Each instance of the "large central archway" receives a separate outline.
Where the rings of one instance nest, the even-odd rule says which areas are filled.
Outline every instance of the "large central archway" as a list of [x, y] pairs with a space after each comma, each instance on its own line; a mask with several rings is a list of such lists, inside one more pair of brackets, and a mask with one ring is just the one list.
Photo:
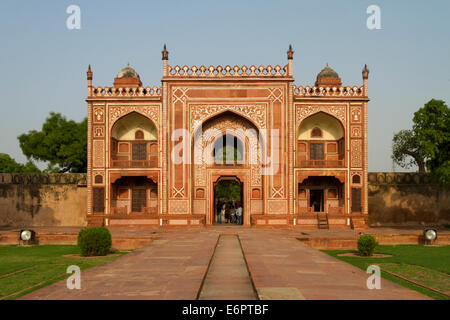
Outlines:
[[241, 201], [242, 211], [246, 213], [243, 217], [243, 225], [250, 226], [250, 213], [261, 214], [263, 209], [262, 190], [263, 186], [261, 175], [259, 133], [258, 129], [250, 120], [232, 112], [228, 111], [206, 120], [196, 132], [194, 136], [192, 157], [193, 161], [192, 170], [194, 199], [193, 204], [193, 213], [206, 215], [206, 224], [213, 225], [216, 221], [217, 206], [215, 192], [215, 184], [224, 177], [234, 177], [239, 180], [242, 190], [242, 196]]

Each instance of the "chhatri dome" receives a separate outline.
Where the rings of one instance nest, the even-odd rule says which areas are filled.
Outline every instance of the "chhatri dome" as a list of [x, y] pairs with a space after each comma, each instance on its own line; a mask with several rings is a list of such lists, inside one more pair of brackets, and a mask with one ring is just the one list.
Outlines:
[[339, 78], [339, 75], [331, 68], [327, 64], [325, 68], [321, 70], [321, 71], [317, 76], [317, 78]]
[[341, 80], [338, 74], [330, 67], [326, 64], [325, 68], [323, 68], [317, 76], [317, 78], [315, 86], [341, 86], [342, 84]]
[[139, 78], [139, 74], [131, 67], [129, 63], [118, 73], [117, 78]]
[[119, 87], [127, 87], [132, 88], [142, 86], [142, 82], [141, 81], [138, 73], [131, 67], [129, 63], [117, 74], [117, 76], [114, 80], [114, 86]]

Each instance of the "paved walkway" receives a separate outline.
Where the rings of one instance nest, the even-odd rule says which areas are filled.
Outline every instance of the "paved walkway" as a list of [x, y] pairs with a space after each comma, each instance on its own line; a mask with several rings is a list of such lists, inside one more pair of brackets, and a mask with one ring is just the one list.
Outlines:
[[118, 258], [111, 262], [88, 270], [81, 273], [81, 290], [71, 290], [67, 289], [65, 280], [41, 289], [26, 295], [21, 299], [75, 299], [99, 299], [103, 300], [116, 299], [166, 299], [170, 300], [187, 299], [191, 300], [196, 299], [202, 282], [217, 241], [217, 235], [209, 232], [183, 232], [176, 232], [165, 233], [163, 239], [153, 241], [150, 245]]
[[427, 297], [382, 278], [380, 290], [369, 290], [366, 285], [367, 279], [370, 275], [358, 268], [334, 258], [304, 244], [297, 240], [290, 233], [284, 234], [275, 231], [265, 235], [258, 230], [256, 234], [242, 233], [240, 237], [243, 249], [255, 287], [261, 299], [278, 299], [287, 300], [291, 299], [350, 300], [380, 300], [417, 299], [429, 299]]
[[[281, 230], [247, 229], [239, 227], [216, 227], [193, 230], [178, 229], [159, 233], [160, 239], [153, 242], [148, 246], [121, 257], [111, 262], [82, 273], [82, 290], [67, 290], [65, 280], [36, 291], [22, 298], [25, 299], [196, 299], [220, 234], [235, 234], [239, 237], [252, 279], [260, 299], [428, 299], [428, 297], [383, 279], [381, 283], [381, 290], [370, 290], [365, 286], [368, 275], [364, 271], [336, 259], [303, 244], [295, 238], [299, 232], [294, 230]], [[226, 241], [218, 247], [215, 258], [211, 263], [210, 274], [213, 278], [206, 277], [201, 298], [210, 298], [229, 299], [232, 290], [236, 290], [233, 300], [244, 296], [249, 283], [244, 281], [242, 259], [239, 260], [240, 247], [237, 241]], [[236, 272], [230, 277], [230, 267], [237, 268]], [[218, 286], [223, 286], [223, 293], [219, 292]]]

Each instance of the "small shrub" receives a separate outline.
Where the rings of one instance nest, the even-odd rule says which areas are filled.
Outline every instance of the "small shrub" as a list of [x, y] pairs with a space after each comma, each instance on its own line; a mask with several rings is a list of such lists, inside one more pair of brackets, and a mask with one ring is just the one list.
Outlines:
[[357, 244], [358, 250], [361, 256], [372, 256], [373, 253], [378, 243], [374, 237], [370, 235], [363, 235], [358, 239]]
[[78, 236], [77, 243], [81, 251], [82, 256], [103, 256], [109, 253], [112, 243], [111, 235], [108, 229], [104, 227], [88, 227], [80, 230]]

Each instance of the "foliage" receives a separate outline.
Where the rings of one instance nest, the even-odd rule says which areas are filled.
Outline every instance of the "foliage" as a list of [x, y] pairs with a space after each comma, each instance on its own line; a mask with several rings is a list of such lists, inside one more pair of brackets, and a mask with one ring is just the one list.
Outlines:
[[413, 130], [402, 130], [395, 134], [394, 133], [393, 142], [393, 151], [392, 158], [396, 164], [403, 168], [408, 169], [416, 165], [420, 172], [425, 172], [425, 160], [421, 154], [417, 138]]
[[450, 108], [446, 105], [444, 101], [432, 99], [414, 114], [413, 124], [413, 130], [416, 132], [417, 140], [420, 146], [420, 151], [423, 157], [427, 158], [426, 166], [436, 179], [444, 185], [450, 186]]
[[80, 230], [77, 241], [79, 247], [83, 256], [101, 256], [105, 255], [109, 253], [112, 245], [111, 235], [108, 229], [104, 227], [88, 227]]
[[215, 194], [216, 198], [222, 198], [228, 200], [234, 200], [241, 201], [241, 193], [242, 189], [240, 184], [237, 182], [233, 180], [221, 180], [215, 187]]
[[376, 247], [377, 247], [378, 243], [375, 238], [371, 235], [361, 235], [357, 242], [357, 245], [359, 253], [363, 256], [372, 256]]
[[26, 164], [22, 164], [18, 163], [12, 158], [7, 154], [1, 153], [0, 154], [0, 172], [3, 173], [37, 173], [41, 171], [36, 167], [32, 161], [28, 161]]
[[393, 140], [393, 150], [392, 159], [402, 167], [408, 168], [415, 163], [419, 168], [419, 172], [430, 171], [435, 178], [443, 185], [450, 186], [450, 110], [444, 101], [432, 99], [421, 108], [414, 114], [412, 130], [403, 130], [395, 134]]
[[42, 127], [42, 131], [30, 130], [27, 134], [23, 134], [18, 137], [22, 151], [30, 159], [34, 159], [42, 161], [48, 161], [48, 167], [46, 171], [51, 172], [74, 172], [79, 173], [86, 172], [87, 166], [87, 118], [81, 122], [69, 121], [59, 113], [50, 113], [50, 117], [48, 117]]
[[229, 146], [224, 146], [226, 147], [218, 148], [217, 151], [215, 158], [216, 162], [222, 162], [225, 164], [230, 161], [232, 162], [237, 161], [241, 161], [243, 160], [242, 155], [239, 149], [235, 147]]

